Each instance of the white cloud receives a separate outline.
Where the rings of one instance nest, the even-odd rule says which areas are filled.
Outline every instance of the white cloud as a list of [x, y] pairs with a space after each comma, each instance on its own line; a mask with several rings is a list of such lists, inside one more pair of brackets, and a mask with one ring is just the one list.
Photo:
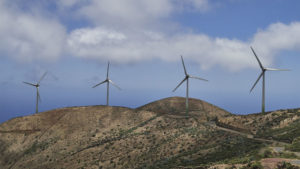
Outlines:
[[244, 43], [237, 40], [219, 39], [213, 39], [205, 35], [193, 34], [179, 34], [175, 36], [168, 37], [161, 34], [162, 33], [146, 32], [140, 32], [139, 34], [140, 38], [131, 38], [128, 34], [128, 36], [121, 32], [109, 31], [99, 27], [94, 29], [80, 29], [72, 32], [68, 40], [69, 48], [73, 55], [84, 58], [90, 58], [102, 60], [111, 60], [115, 62], [124, 63], [149, 60], [155, 58], [165, 61], [171, 61], [178, 60], [180, 54], [183, 54], [187, 58], [193, 59], [197, 62], [204, 68], [208, 68], [216, 64], [221, 65], [232, 70], [234, 70], [249, 66], [249, 62], [251, 63], [249, 56], [249, 47]]
[[[24, 4], [20, 1], [13, 2], [5, 0], [0, 2], [0, 33], [2, 40], [0, 43], [0, 52], [4, 53], [9, 56], [19, 61], [25, 61], [29, 62], [34, 60], [51, 61], [56, 60], [61, 57], [66, 48], [72, 55], [79, 56], [86, 56], [86, 58], [99, 58], [99, 55], [111, 58], [120, 59], [120, 62], [127, 62], [150, 59], [154, 56], [160, 59], [158, 51], [152, 51], [152, 49], [157, 49], [157, 45], [163, 45], [169, 48], [173, 48], [171, 44], [173, 37], [168, 37], [163, 33], [151, 30], [152, 28], [163, 24], [172, 13], [176, 12], [179, 7], [186, 6], [189, 10], [191, 7], [199, 9], [207, 5], [206, 0], [188, 0], [184, 1], [170, 0], [92, 0], [59, 0], [55, 1], [59, 10], [64, 10], [71, 13], [71, 15], [84, 16], [100, 27], [96, 28], [90, 28], [76, 29], [71, 32], [66, 40], [66, 33], [64, 25], [57, 20], [50, 18], [49, 12], [42, 13], [48, 10], [47, 6], [53, 2], [47, 0], [40, 3], [34, 3], [30, 1], [30, 5], [28, 10], [23, 10]], [[116, 28], [116, 30], [104, 28], [106, 26]], [[169, 54], [162, 60], [170, 60]], [[162, 53], [169, 53], [162, 49]], [[147, 29], [144, 27], [152, 27]]]
[[209, 7], [210, 6], [208, 0], [190, 0], [193, 5], [194, 3], [194, 8], [195, 8], [201, 11], [207, 10]]
[[90, 3], [80, 9], [79, 8], [79, 13], [86, 17], [92, 21], [97, 25], [101, 25], [106, 24], [115, 26], [130, 27], [140, 27], [146, 24], [155, 22], [161, 19], [169, 16], [172, 11], [172, 4], [170, 0], [150, 0], [152, 1], [146, 0], [91, 0]]
[[85, 56], [93, 58], [98, 58], [99, 54], [103, 56], [104, 57], [108, 57], [111, 55], [104, 55], [107, 54], [112, 54], [107, 51], [114, 47], [115, 46], [120, 45], [120, 44], [125, 42], [126, 36], [123, 34], [116, 31], [112, 31], [104, 28], [95, 28], [93, 29], [89, 28], [85, 28], [74, 30], [70, 35], [67, 41], [68, 49], [72, 55], [79, 56]]
[[294, 22], [290, 24], [276, 23], [271, 25], [265, 30], [261, 30], [256, 33], [252, 41], [252, 45], [254, 45], [259, 51], [260, 55], [266, 57], [264, 58], [272, 59], [274, 55], [275, 55], [282, 50], [299, 50], [300, 48], [300, 22]]
[[78, 29], [72, 32], [70, 36], [71, 37], [68, 41], [68, 44], [71, 46], [75, 45], [74, 42], [77, 42], [81, 44], [82, 45], [90, 45], [105, 44], [110, 45], [108, 44], [113, 44], [116, 42], [122, 41], [122, 40], [126, 39], [125, 35], [121, 33], [114, 31], [109, 30], [101, 28], [92, 29], [90, 28], [84, 28], [82, 29]]
[[1, 39], [0, 44], [0, 51], [5, 54], [20, 61], [45, 60], [50, 61], [55, 60], [61, 56], [63, 49], [66, 35], [64, 27], [61, 24], [54, 20], [20, 12], [16, 10], [10, 10], [2, 3], [0, 7], [0, 35]]
[[211, 5], [208, 0], [172, 0], [174, 5], [174, 9], [178, 10], [199, 12], [203, 12], [209, 10], [211, 7]]
[[219, 38], [213, 38], [201, 33], [184, 33], [180, 31], [170, 33], [167, 31], [154, 28], [169, 22], [169, 17], [179, 9], [190, 10], [204, 11], [210, 8], [210, 1], [206, 0], [118, 0], [66, 0], [68, 1], [58, 0], [57, 4], [72, 14], [80, 14], [92, 21], [94, 26], [91, 24], [83, 28], [76, 28], [67, 35], [63, 24], [58, 21], [42, 15], [38, 16], [31, 13], [26, 13], [21, 10], [13, 10], [8, 8], [2, 0], [0, 3], [0, 34], [1, 38], [0, 47], [0, 52], [4, 53], [19, 60], [28, 61], [39, 59], [49, 61], [58, 59], [65, 52], [73, 56], [77, 57], [104, 61], [109, 60], [120, 63], [124, 63], [144, 61], [155, 59], [159, 59], [163, 61], [173, 61], [178, 60], [181, 53], [186, 58], [190, 59], [198, 63], [203, 68], [209, 68], [213, 66], [220, 66], [233, 71], [251, 67], [257, 68], [257, 64], [249, 47], [252, 45], [255, 49], [263, 62], [267, 66], [272, 63], [277, 53], [282, 50], [296, 50], [300, 49], [300, 22], [295, 22], [290, 24], [276, 23], [271, 25], [264, 30], [259, 30], [252, 38], [247, 41], [241, 41], [237, 39]]
[[[100, 27], [92, 29], [79, 29], [70, 34], [69, 41], [69, 49], [75, 57], [90, 58], [102, 60], [111, 60], [115, 62], [124, 63], [142, 61], [153, 59], [160, 59], [164, 61], [173, 61], [178, 59], [181, 54], [187, 58], [191, 59], [200, 64], [202, 68], [209, 68], [213, 66], [218, 65], [230, 70], [234, 71], [250, 67], [257, 68], [257, 64], [250, 49], [252, 44], [266, 67], [271, 64], [278, 51], [293, 49], [300, 49], [300, 23], [297, 22], [287, 25], [280, 23], [272, 24], [265, 30], [258, 31], [250, 41], [241, 41], [236, 39], [218, 38], [212, 38], [203, 34], [190, 34], [178, 33], [177, 35], [169, 36], [159, 32], [144, 31], [131, 33], [105, 29]], [[83, 40], [83, 37], [87, 37], [88, 40]]]
[[58, 7], [62, 7], [65, 8], [71, 7], [79, 3], [84, 2], [84, 0], [56, 0], [56, 2], [58, 6]]
[[[269, 35], [273, 26], [254, 35], [253, 40], [245, 41], [240, 41], [236, 39], [218, 38], [212, 38], [203, 34], [184, 33], [178, 32], [170, 34], [165, 31], [159, 31], [161, 25], [169, 24], [168, 19], [171, 15], [179, 11], [207, 11], [212, 6], [208, 0], [154, 0], [150, 1], [146, 0], [92, 0], [78, 9], [80, 14], [86, 17], [93, 22], [97, 26], [94, 28], [86, 28], [74, 30], [70, 35], [68, 39], [68, 49], [74, 56], [104, 60], [109, 59], [121, 63], [134, 62], [156, 58], [167, 61], [173, 60], [177, 60], [179, 54], [183, 54], [199, 63], [204, 68], [208, 68], [215, 65], [220, 65], [231, 70], [238, 70], [244, 68], [257, 66], [255, 62], [251, 56], [252, 54], [249, 47], [252, 44], [259, 51], [263, 61], [266, 65], [270, 65], [276, 52], [271, 52], [275, 50], [268, 47], [266, 42], [261, 42], [267, 37], [274, 38], [274, 35]], [[121, 38], [108, 37], [117, 35]], [[280, 32], [278, 36], [283, 35]], [[258, 44], [260, 41], [262, 45]], [[290, 27], [290, 25], [285, 26]]]
[[210, 8], [210, 4], [208, 0], [57, 0], [56, 3], [59, 9], [63, 9], [69, 13], [70, 11], [64, 9], [72, 9], [75, 14], [82, 17], [83, 16], [94, 24], [98, 26], [111, 26], [120, 28], [124, 28], [131, 27], [129, 28], [154, 27], [164, 25], [165, 22], [170, 23], [168, 19], [174, 14], [182, 12], [187, 11], [199, 12], [206, 11]]

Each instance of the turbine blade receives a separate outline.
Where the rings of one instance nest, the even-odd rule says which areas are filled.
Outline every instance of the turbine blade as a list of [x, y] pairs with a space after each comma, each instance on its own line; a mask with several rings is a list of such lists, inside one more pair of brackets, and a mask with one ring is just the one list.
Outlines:
[[204, 81], [208, 81], [208, 80], [198, 77], [194, 76], [190, 76], [190, 78], [192, 78]]
[[177, 86], [172, 92], [175, 92], [178, 87], [186, 80], [187, 80], [186, 76]]
[[93, 88], [94, 88], [108, 81], [106, 80], [105, 80], [101, 82], [92, 87]]
[[45, 72], [40, 79], [37, 84], [41, 84], [40, 83], [44, 78], [46, 76], [47, 72]]
[[250, 91], [251, 93], [252, 91], [258, 82], [265, 72], [262, 72], [254, 84]]
[[185, 75], [187, 75], [187, 73], [184, 62], [182, 55], [181, 58], [184, 70]]
[[33, 86], [37, 86], [36, 85], [28, 82], [24, 82], [23, 80], [23, 83]]
[[252, 51], [258, 62], [260, 67], [261, 67], [262, 71], [264, 68], [258, 57], [255, 52], [253, 48], [251, 47], [250, 47]]
[[266, 68], [266, 70], [271, 71], [291, 71], [288, 69], [280, 69], [270, 68]]
[[120, 90], [122, 89], [113, 82], [114, 81], [109, 80], [110, 83], [114, 86]]
[[108, 80], [109, 72], [109, 68], [110, 62], [108, 60], [107, 71], [107, 78]]

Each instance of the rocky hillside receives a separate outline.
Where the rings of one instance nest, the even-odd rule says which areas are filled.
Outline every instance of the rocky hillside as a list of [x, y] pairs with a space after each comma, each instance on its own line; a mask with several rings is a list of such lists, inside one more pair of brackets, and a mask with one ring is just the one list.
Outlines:
[[281, 110], [270, 112], [263, 114], [253, 114], [241, 116], [236, 115], [219, 119], [218, 124], [224, 127], [229, 128], [247, 133], [252, 134], [258, 137], [280, 141], [288, 143], [292, 143], [296, 138], [300, 136], [300, 109], [290, 109], [286, 110]]
[[[262, 126], [267, 127], [263, 131], [271, 131], [278, 129], [265, 121], [265, 125], [261, 125], [259, 119], [271, 116], [274, 123], [275, 115], [261, 115], [237, 116], [203, 101], [195, 99], [190, 99], [190, 111], [189, 116], [185, 116], [185, 98], [173, 97], [154, 102], [135, 109], [120, 107], [98, 106], [64, 108], [40, 113], [29, 116], [16, 118], [0, 124], [0, 168], [6, 169], [25, 168], [35, 169], [46, 168], [53, 169], [72, 168], [96, 168], [133, 168], [204, 168], [221, 163], [234, 164], [245, 164], [251, 161], [261, 159], [261, 151], [275, 143], [269, 141], [267, 135], [261, 136]], [[294, 116], [281, 119], [279, 123], [284, 128], [290, 126], [281, 121], [292, 118], [295, 124], [299, 111]], [[296, 148], [298, 142], [288, 145]]]
[[[185, 106], [185, 98], [177, 97], [170, 97], [172, 98], [168, 98], [153, 102], [137, 108], [137, 110], [144, 110], [153, 112], [161, 114], [176, 115], [181, 115], [179, 116], [185, 115]], [[225, 110], [206, 102], [201, 100], [190, 98], [189, 101], [189, 112], [194, 116], [201, 116], [198, 120], [206, 121], [209, 119], [214, 119], [212, 118], [231, 116], [231, 114]]]

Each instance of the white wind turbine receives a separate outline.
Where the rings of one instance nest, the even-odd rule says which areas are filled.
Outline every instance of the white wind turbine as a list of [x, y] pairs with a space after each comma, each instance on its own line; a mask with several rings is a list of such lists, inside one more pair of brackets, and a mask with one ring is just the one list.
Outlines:
[[27, 82], [23, 82], [23, 83], [36, 87], [37, 92], [36, 97], [36, 113], [38, 113], [38, 105], [40, 100], [41, 102], [40, 94], [39, 93], [39, 89], [40, 83], [46, 75], [48, 73], [46, 72], [45, 72], [40, 79], [36, 84], [34, 84]]
[[266, 68], [264, 67], [256, 54], [253, 48], [251, 47], [250, 47], [254, 55], [257, 60], [260, 67], [262, 71], [258, 78], [252, 87], [250, 91], [251, 93], [252, 91], [255, 87], [259, 80], [262, 78], [262, 113], [265, 113], [265, 72], [268, 71], [290, 71], [287, 69], [282, 69]]
[[109, 67], [110, 63], [108, 61], [107, 72], [106, 80], [103, 81], [98, 84], [97, 84], [94, 86], [92, 87], [94, 88], [104, 83], [107, 83], [107, 102], [106, 104], [108, 107], [109, 103], [109, 85], [110, 83], [114, 86], [120, 90], [121, 90], [121, 88], [115, 84], [112, 80], [109, 79]]
[[185, 76], [184, 78], [177, 86], [173, 91], [174, 93], [178, 87], [185, 81], [186, 81], [186, 114], [188, 114], [189, 108], [188, 110], [189, 106], [188, 108], [189, 92], [189, 78], [197, 79], [199, 80], [208, 81], [208, 80], [194, 76], [191, 76], [187, 73], [184, 62], [182, 55], [181, 57], [182, 63], [184, 70]]

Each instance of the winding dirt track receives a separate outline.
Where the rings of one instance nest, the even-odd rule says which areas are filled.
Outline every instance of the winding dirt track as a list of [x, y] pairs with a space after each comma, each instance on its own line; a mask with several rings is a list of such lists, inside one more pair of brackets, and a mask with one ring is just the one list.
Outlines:
[[253, 135], [246, 133], [245, 133], [238, 131], [222, 127], [218, 126], [214, 123], [209, 123], [207, 124], [214, 128], [228, 132], [229, 132], [241, 135], [251, 139], [263, 142], [266, 142], [275, 144], [288, 145], [288, 143], [278, 141], [274, 140], [270, 140], [262, 138], [258, 138]]

